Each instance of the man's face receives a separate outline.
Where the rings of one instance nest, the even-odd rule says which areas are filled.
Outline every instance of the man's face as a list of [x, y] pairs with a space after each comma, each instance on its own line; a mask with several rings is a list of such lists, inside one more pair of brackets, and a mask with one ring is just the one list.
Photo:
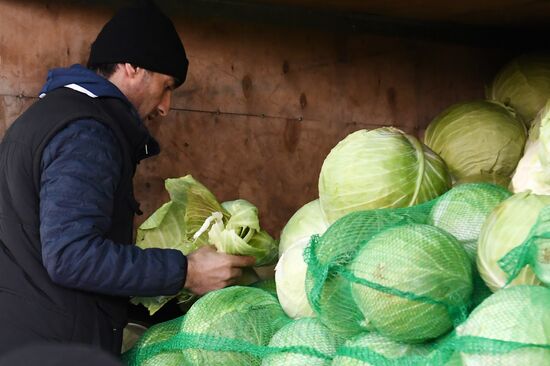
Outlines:
[[135, 83], [132, 93], [128, 96], [130, 100], [136, 108], [141, 118], [145, 120], [159, 116], [166, 116], [170, 109], [172, 93], [174, 89], [175, 83], [174, 78], [167, 75], [138, 68], [139, 77], [137, 83]]

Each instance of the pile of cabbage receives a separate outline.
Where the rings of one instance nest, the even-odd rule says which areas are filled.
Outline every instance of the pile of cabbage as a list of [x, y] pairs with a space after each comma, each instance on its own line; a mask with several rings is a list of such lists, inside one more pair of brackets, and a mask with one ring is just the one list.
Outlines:
[[[317, 365], [321, 366], [410, 365], [550, 365], [550, 194], [550, 157], [550, 103], [550, 59], [534, 56], [514, 59], [497, 74], [484, 100], [462, 102], [448, 107], [433, 119], [421, 140], [394, 127], [354, 131], [338, 143], [325, 158], [318, 179], [319, 196], [303, 204], [290, 218], [280, 234], [274, 279], [215, 291], [198, 300], [184, 317], [152, 327], [124, 357], [128, 365]], [[214, 241], [237, 213], [222, 205], [225, 211], [212, 208], [184, 236]], [[272, 259], [272, 244], [254, 245], [246, 253]], [[243, 239], [249, 232], [237, 229], [234, 234]], [[250, 226], [259, 235], [258, 226]]]
[[[335, 147], [324, 162], [319, 181], [319, 198], [301, 207], [282, 230], [280, 258], [276, 268], [277, 294], [285, 312], [292, 318], [317, 317], [336, 334], [347, 340], [338, 350], [333, 362], [340, 365], [394, 364], [484, 365], [550, 364], [550, 203], [550, 102], [550, 57], [535, 55], [514, 59], [498, 73], [488, 91], [486, 100], [466, 101], [450, 106], [436, 116], [425, 131], [422, 148], [444, 162], [445, 179], [450, 179], [450, 187], [439, 189], [443, 185], [428, 184], [438, 192], [434, 197], [404, 205], [406, 188], [398, 187], [401, 179], [413, 183], [405, 168], [402, 174], [389, 178], [393, 185], [384, 180], [398, 164], [391, 161], [396, 147], [381, 148], [367, 139], [354, 145], [350, 135]], [[304, 228], [305, 218], [315, 221]], [[308, 236], [311, 241], [306, 245], [303, 238]]]

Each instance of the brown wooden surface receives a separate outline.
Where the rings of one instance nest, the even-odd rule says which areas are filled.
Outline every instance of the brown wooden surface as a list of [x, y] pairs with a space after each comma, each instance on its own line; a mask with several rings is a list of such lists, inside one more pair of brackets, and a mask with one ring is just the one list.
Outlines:
[[[141, 163], [136, 176], [136, 192], [146, 214], [135, 221], [139, 224], [168, 198], [163, 188], [163, 179], [191, 174], [210, 188], [220, 201], [241, 198], [247, 199], [259, 207], [262, 225], [276, 238], [289, 217], [302, 205], [317, 197], [317, 179], [324, 157], [337, 142], [352, 131], [384, 125], [395, 125], [411, 133], [420, 134], [434, 116], [451, 103], [483, 97], [483, 88], [502, 63], [511, 56], [509, 51], [430, 42], [407, 38], [336, 32], [330, 29], [301, 28], [233, 21], [218, 17], [201, 18], [174, 12], [172, 16], [184, 41], [190, 61], [188, 81], [175, 93], [171, 115], [165, 119], [150, 122], [149, 127], [162, 145], [162, 155]], [[89, 44], [112, 11], [111, 5], [68, 2], [25, 2], [0, 0], [0, 135], [16, 116], [34, 99], [45, 79], [47, 68], [85, 62]]]

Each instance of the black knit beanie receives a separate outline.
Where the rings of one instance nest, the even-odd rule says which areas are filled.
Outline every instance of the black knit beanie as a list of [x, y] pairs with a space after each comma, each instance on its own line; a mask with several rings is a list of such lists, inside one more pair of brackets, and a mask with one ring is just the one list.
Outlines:
[[185, 80], [188, 67], [188, 62], [183, 44], [179, 37], [171, 20], [165, 15], [160, 10], [152, 1], [142, 1], [137, 5], [120, 9], [104, 26], [91, 46], [91, 50], [88, 62], [88, 68], [103, 64], [122, 63], [129, 63], [142, 68], [174, 77], [176, 81], [176, 87], [181, 85]]

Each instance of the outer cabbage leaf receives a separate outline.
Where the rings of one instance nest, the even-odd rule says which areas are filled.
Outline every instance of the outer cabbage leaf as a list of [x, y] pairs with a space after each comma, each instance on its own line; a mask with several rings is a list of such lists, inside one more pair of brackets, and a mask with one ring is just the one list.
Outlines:
[[316, 234], [321, 235], [326, 231], [329, 226], [329, 224], [323, 211], [320, 205], [319, 199], [316, 199], [299, 208], [289, 220], [281, 232], [279, 248], [279, 258], [286, 249], [300, 242], [308, 243], [312, 235]]

